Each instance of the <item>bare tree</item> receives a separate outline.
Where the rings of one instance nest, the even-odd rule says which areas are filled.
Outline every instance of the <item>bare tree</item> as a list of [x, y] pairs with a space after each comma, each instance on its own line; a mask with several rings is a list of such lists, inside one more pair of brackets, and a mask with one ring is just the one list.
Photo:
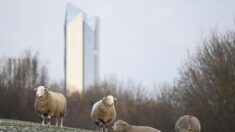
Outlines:
[[196, 54], [190, 57], [185, 66], [181, 72], [181, 76], [178, 81], [177, 88], [181, 103], [182, 107], [185, 108], [185, 113], [190, 113], [198, 116], [202, 123], [202, 128], [206, 131], [235, 131], [235, 127], [233, 127], [235, 114], [235, 100], [234, 96], [235, 84], [235, 36], [233, 32], [229, 32], [225, 35], [220, 35], [213, 33], [211, 38], [204, 42], [202, 46], [198, 48]]
[[25, 51], [23, 55], [20, 57], [15, 58], [11, 57], [7, 58], [2, 58], [0, 61], [0, 117], [3, 118], [8, 118], [26, 120], [36, 120], [34, 111], [33, 107], [35, 96], [33, 89], [34, 88], [39, 85], [47, 85], [48, 75], [47, 77], [47, 72], [45, 66], [40, 65], [40, 62], [37, 54], [33, 55], [32, 55], [30, 51]]

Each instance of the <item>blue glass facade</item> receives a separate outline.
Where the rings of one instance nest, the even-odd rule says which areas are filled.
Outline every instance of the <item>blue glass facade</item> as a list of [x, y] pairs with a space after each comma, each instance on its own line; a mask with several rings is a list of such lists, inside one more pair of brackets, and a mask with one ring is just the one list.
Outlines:
[[100, 18], [96, 17], [85, 18], [84, 29], [84, 80], [85, 78], [84, 82], [85, 88], [86, 88], [98, 81], [99, 77], [99, 19]]

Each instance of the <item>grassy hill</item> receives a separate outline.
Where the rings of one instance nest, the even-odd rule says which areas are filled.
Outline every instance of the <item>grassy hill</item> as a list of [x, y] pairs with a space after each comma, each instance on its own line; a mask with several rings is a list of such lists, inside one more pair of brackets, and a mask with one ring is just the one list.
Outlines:
[[30, 132], [28, 131], [33, 132], [93, 132], [91, 131], [85, 130], [73, 128], [66, 127], [62, 128], [50, 127], [51, 128], [46, 127], [42, 127], [39, 123], [35, 123], [23, 121], [14, 120], [4, 119], [0, 119], [0, 132], [4, 131], [9, 132], [7, 131], [15, 132], [13, 131], [20, 132]]

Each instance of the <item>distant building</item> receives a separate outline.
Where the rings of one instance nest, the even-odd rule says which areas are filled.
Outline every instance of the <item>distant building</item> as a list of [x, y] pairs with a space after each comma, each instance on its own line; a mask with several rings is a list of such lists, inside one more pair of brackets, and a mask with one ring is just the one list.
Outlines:
[[66, 9], [65, 24], [65, 83], [67, 95], [69, 96], [75, 93], [82, 93], [83, 89], [95, 84], [99, 78], [99, 17], [91, 17], [87, 18], [84, 12], [78, 8], [71, 4], [68, 4]]

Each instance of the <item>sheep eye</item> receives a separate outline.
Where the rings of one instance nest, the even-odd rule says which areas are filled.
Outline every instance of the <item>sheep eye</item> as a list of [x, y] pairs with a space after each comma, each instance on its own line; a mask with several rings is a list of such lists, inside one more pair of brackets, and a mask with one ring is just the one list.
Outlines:
[[117, 124], [115, 125], [121, 126], [123, 124]]

